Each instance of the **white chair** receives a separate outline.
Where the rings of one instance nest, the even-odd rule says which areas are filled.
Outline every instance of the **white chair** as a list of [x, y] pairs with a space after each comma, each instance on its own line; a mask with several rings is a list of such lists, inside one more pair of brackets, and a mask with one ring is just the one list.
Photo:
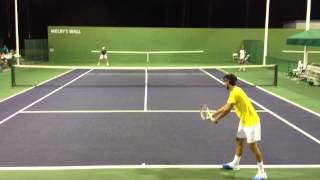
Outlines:
[[234, 53], [232, 54], [233, 62], [237, 62], [239, 59], [238, 53]]

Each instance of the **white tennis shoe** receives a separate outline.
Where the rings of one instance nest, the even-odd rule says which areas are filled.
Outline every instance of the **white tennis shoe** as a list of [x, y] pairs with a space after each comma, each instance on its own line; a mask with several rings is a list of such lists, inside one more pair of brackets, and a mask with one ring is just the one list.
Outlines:
[[262, 172], [258, 172], [256, 175], [256, 176], [253, 177], [252, 180], [264, 180], [268, 178], [266, 172], [260, 173]]
[[230, 163], [224, 163], [222, 166], [223, 169], [228, 170], [236, 170], [234, 171], [240, 170], [240, 165], [238, 164], [234, 165], [231, 161]]

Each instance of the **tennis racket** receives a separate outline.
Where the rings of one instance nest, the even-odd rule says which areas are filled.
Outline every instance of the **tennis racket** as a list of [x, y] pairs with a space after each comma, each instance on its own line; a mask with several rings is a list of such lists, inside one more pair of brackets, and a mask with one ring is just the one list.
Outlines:
[[212, 120], [212, 113], [211, 113], [209, 108], [208, 105], [204, 104], [201, 106], [200, 115], [201, 119], [204, 120]]

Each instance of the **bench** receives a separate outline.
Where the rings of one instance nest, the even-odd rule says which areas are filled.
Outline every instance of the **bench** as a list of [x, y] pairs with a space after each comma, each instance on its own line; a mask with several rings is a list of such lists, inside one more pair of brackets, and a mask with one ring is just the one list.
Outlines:
[[306, 69], [301, 73], [300, 78], [305, 80], [311, 85], [315, 85], [320, 86], [320, 64], [309, 64], [311, 65], [307, 65]]

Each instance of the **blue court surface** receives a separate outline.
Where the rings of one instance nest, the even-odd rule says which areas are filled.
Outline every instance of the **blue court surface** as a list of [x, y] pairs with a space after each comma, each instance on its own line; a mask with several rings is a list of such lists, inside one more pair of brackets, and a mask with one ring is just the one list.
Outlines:
[[[65, 166], [118, 165], [140, 165], [144, 163], [148, 165], [218, 165], [233, 158], [234, 143], [238, 122], [234, 112], [227, 116], [217, 125], [200, 119], [199, 114], [200, 106], [205, 103], [214, 109], [225, 103], [228, 96], [228, 92], [220, 81], [223, 75], [219, 70], [173, 70], [169, 72], [139, 70], [126, 72], [113, 70], [74, 70], [43, 85], [32, 88], [27, 91], [0, 103], [0, 167]], [[241, 82], [240, 84], [250, 97], [260, 116], [262, 127], [262, 140], [260, 144], [264, 154], [264, 162], [268, 165], [320, 165], [320, 118], [318, 114], [311, 113], [292, 104], [278, 98], [260, 89]], [[256, 164], [247, 147], [241, 160], [244, 165]]]

